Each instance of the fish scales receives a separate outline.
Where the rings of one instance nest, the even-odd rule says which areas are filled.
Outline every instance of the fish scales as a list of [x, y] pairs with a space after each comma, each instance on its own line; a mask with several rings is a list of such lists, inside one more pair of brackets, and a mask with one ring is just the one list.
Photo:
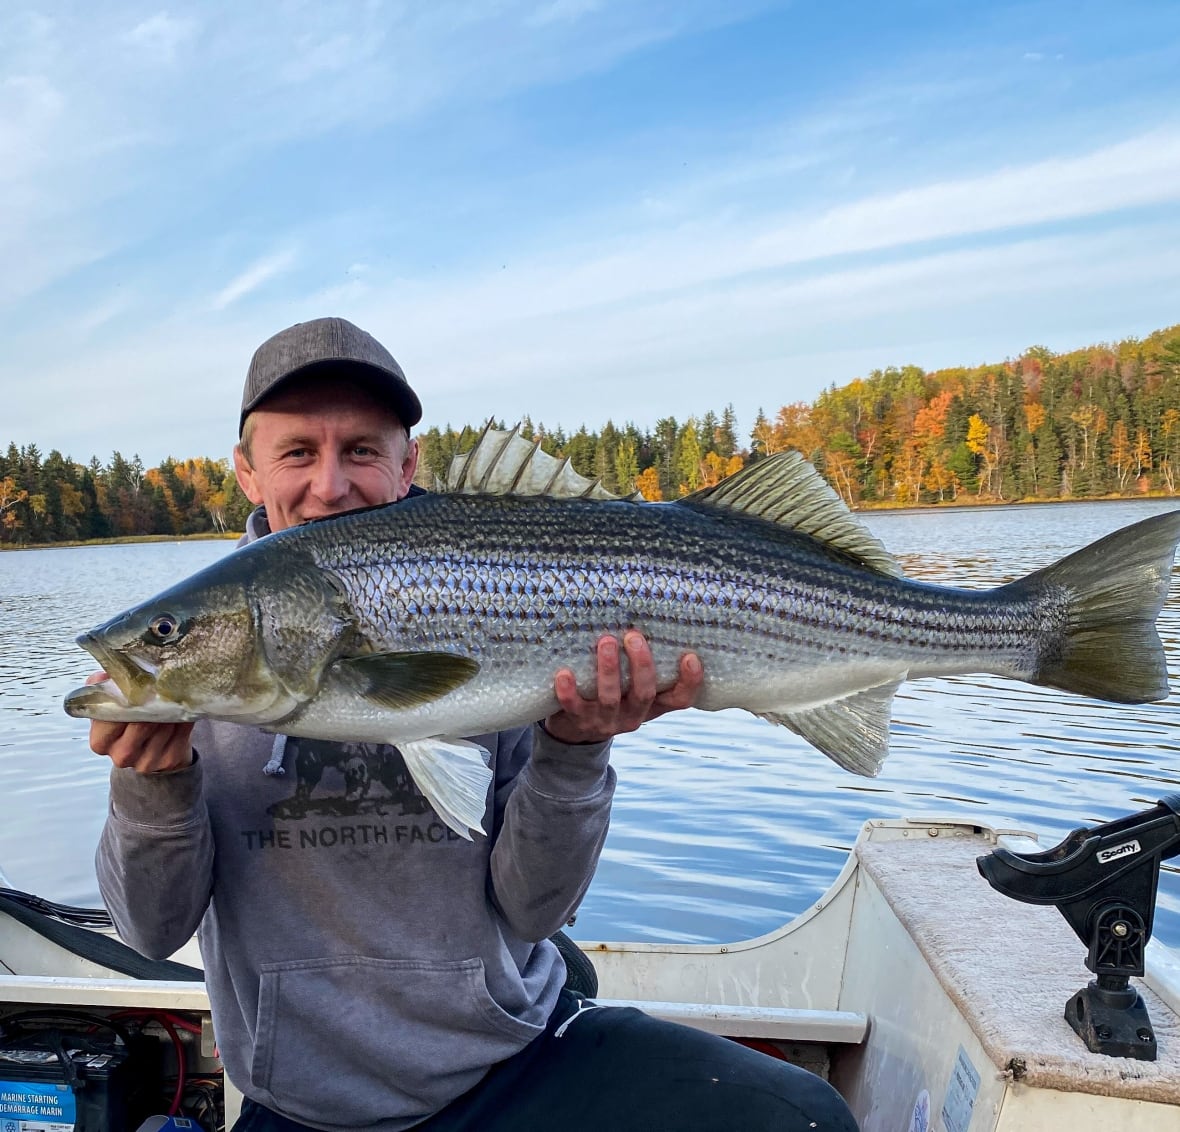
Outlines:
[[[588, 687], [595, 642], [602, 633], [638, 628], [651, 638], [664, 682], [672, 681], [681, 650], [725, 653], [759, 663], [799, 664], [860, 655], [908, 657], [914, 649], [959, 652], [973, 658], [983, 651], [1020, 671], [1033, 671], [1036, 649], [1027, 632], [1034, 603], [1025, 598], [1007, 602], [988, 591], [958, 590], [875, 576], [831, 560], [811, 538], [759, 538], [758, 524], [718, 525], [691, 509], [504, 497], [438, 496], [409, 501], [393, 511], [343, 520], [312, 547], [318, 564], [343, 579], [368, 640], [376, 647], [457, 649], [483, 659], [536, 656], [537, 645], [559, 662], [544, 665], [545, 686], [555, 667], [583, 658], [574, 670]], [[1053, 611], [1044, 610], [1039, 631], [1054, 631]]]
[[458, 738], [530, 723], [558, 710], [552, 681], [558, 668], [571, 667], [585, 696], [596, 693], [596, 642], [634, 627], [649, 639], [661, 687], [673, 684], [684, 652], [698, 653], [705, 674], [696, 705], [707, 710], [741, 707], [794, 731], [846, 769], [875, 775], [886, 755], [892, 694], [905, 678], [984, 671], [1113, 701], [1138, 703], [1168, 696], [1167, 660], [1154, 625], [1167, 594], [1180, 526], [1180, 511], [1146, 519], [1022, 579], [989, 591], [934, 586], [903, 578], [895, 562], [796, 453], [774, 456], [686, 499], [668, 505], [486, 492], [499, 455], [482, 465], [471, 453], [477, 494], [430, 494], [273, 533], [78, 638], [110, 675], [67, 696], [67, 712], [105, 720], [225, 719], [310, 738], [397, 744], [411, 775], [443, 821], [464, 835], [481, 827], [491, 777], [481, 756]]

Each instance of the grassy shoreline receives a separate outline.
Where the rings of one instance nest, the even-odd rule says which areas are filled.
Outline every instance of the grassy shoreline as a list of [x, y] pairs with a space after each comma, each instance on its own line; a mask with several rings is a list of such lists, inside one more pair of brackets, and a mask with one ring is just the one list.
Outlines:
[[42, 549], [71, 548], [110, 545], [122, 545], [144, 543], [157, 543], [201, 541], [235, 541], [241, 537], [241, 532], [206, 532], [197, 534], [179, 535], [156, 535], [126, 536], [84, 540], [72, 540], [48, 543], [36, 543], [20, 544], [0, 542], [0, 552]]
[[1025, 498], [1014, 500], [980, 499], [973, 497], [966, 497], [934, 503], [913, 504], [890, 501], [876, 501], [859, 504], [851, 510], [855, 513], [901, 512], [918, 513], [929, 511], [970, 510], [978, 508], [1009, 508], [1032, 507], [1055, 504], [1086, 504], [1124, 502], [1143, 500], [1180, 500], [1180, 495], [1156, 491], [1131, 495], [1115, 494], [1087, 497], [1063, 498]]

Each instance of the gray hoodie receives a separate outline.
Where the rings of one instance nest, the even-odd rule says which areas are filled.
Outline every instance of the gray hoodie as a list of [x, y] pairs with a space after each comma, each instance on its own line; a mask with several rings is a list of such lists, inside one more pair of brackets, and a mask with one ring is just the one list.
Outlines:
[[[609, 744], [568, 747], [537, 726], [473, 738], [489, 751], [495, 779], [484, 824], [490, 835], [466, 841], [445, 827], [414, 786], [395, 747], [278, 737], [237, 725], [201, 721], [194, 730], [195, 764], [177, 772], [150, 775], [112, 768], [109, 813], [96, 856], [100, 889], [122, 938], [148, 957], [166, 957], [198, 932], [218, 1045], [228, 1076], [245, 1095], [297, 1121], [324, 1130], [363, 1129], [396, 1132], [424, 1119], [476, 1084], [492, 1065], [514, 1054], [542, 1031], [564, 980], [564, 964], [548, 937], [567, 921], [589, 887], [607, 830], [615, 774], [608, 764]], [[281, 762], [283, 774], [266, 774], [263, 767]]]

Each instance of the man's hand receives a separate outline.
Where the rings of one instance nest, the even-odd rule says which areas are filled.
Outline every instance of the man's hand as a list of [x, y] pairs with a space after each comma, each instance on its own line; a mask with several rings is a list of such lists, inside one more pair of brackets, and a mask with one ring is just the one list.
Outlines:
[[703, 680], [702, 664], [695, 653], [687, 653], [680, 659], [678, 682], [664, 692], [657, 692], [655, 664], [649, 646], [642, 633], [632, 630], [624, 634], [623, 646], [630, 668], [630, 688], [622, 694], [619, 642], [612, 636], [604, 636], [597, 644], [597, 699], [585, 699], [578, 692], [573, 672], [567, 668], [560, 669], [553, 683], [561, 710], [544, 720], [544, 727], [554, 738], [567, 743], [602, 742], [618, 734], [636, 730], [643, 723], [667, 712], [693, 706]]
[[[193, 723], [119, 723], [92, 721], [90, 728], [90, 747], [96, 753], [110, 758], [115, 765], [121, 768], [131, 768], [142, 773], [157, 773], [181, 769], [192, 764], [191, 736]], [[87, 677], [86, 684], [97, 683], [109, 677], [104, 671]]]

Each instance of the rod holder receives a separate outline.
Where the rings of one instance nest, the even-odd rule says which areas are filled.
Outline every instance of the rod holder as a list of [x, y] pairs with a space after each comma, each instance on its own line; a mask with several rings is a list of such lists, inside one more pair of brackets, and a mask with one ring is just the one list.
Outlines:
[[1086, 966], [1097, 977], [1071, 997], [1065, 1009], [1065, 1018], [1092, 1052], [1146, 1060], [1156, 1059], [1156, 1039], [1143, 998], [1129, 980], [1144, 975], [1146, 946], [1152, 931], [1161, 860], [1180, 854], [1180, 795], [1168, 795], [1152, 808], [1096, 826], [1075, 829], [1056, 847], [1038, 853], [1018, 853], [1001, 847], [976, 859], [979, 872], [998, 892], [1024, 903], [1056, 906], [1087, 949]]

